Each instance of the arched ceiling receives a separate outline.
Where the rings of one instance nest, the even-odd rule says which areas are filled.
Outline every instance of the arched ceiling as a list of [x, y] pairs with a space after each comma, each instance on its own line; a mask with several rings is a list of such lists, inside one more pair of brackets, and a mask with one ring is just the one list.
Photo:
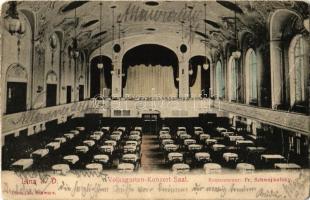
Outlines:
[[[76, 32], [78, 39], [79, 48], [86, 49], [90, 52], [100, 46], [100, 39], [102, 45], [114, 39], [144, 34], [146, 35], [158, 32], [168, 32], [173, 34], [177, 37], [182, 37], [182, 32], [186, 41], [195, 41], [207, 44], [208, 48], [218, 48], [228, 41], [234, 41], [235, 22], [234, 24], [235, 9], [237, 20], [237, 30], [248, 30], [257, 34], [265, 32], [266, 22], [270, 12], [276, 9], [282, 8], [298, 10], [301, 13], [308, 14], [308, 6], [305, 2], [291, 1], [102, 1], [102, 22], [100, 19], [100, 7], [98, 1], [35, 1], [23, 1], [18, 3], [18, 9], [25, 9], [36, 13], [38, 21], [37, 26], [42, 34], [51, 32], [54, 30], [63, 30], [65, 45], [69, 44], [75, 35], [74, 24], [77, 26]], [[102, 30], [99, 34], [100, 22], [102, 26]], [[189, 40], [190, 28], [192, 37]], [[114, 10], [114, 24], [113, 19], [112, 10]], [[75, 8], [76, 10], [76, 19], [75, 16]], [[113, 32], [113, 24], [114, 26], [114, 35]]]

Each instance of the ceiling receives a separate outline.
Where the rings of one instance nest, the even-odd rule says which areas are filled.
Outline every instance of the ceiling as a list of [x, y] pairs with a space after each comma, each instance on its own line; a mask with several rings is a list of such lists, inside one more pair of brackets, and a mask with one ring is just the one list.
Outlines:
[[[308, 5], [302, 2], [290, 1], [264, 1], [260, 2], [254, 1], [224, 1], [205, 1], [207, 2], [196, 1], [102, 1], [102, 20], [100, 20], [100, 6], [98, 1], [87, 1], [83, 2], [79, 1], [72, 2], [66, 1], [24, 1], [18, 3], [18, 9], [23, 9], [30, 10], [38, 15], [39, 22], [38, 26], [42, 33], [46, 33], [56, 30], [60, 30], [64, 32], [64, 39], [66, 44], [72, 42], [71, 38], [77, 35], [79, 43], [79, 48], [91, 51], [97, 48], [100, 44], [103, 44], [120, 37], [127, 37], [144, 34], [164, 33], [175, 34], [176, 37], [182, 37], [182, 33], [185, 40], [205, 43], [211, 48], [216, 48], [223, 44], [224, 41], [234, 41], [234, 35], [235, 27], [234, 18], [236, 13], [237, 23], [237, 30], [246, 29], [257, 34], [265, 32], [266, 20], [270, 12], [278, 8], [283, 8], [296, 9], [306, 14]], [[100, 22], [101, 24], [101, 34], [100, 31]], [[114, 26], [114, 35], [113, 32], [113, 24]], [[76, 31], [74, 28], [76, 23]]]

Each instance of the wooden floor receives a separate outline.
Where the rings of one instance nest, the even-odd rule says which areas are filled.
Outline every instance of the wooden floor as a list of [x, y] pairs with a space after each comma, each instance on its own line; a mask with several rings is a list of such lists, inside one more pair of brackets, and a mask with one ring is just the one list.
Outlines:
[[142, 138], [141, 151], [142, 149], [141, 167], [139, 171], [152, 172], [152, 171], [165, 168], [163, 160], [163, 156], [159, 149], [159, 145], [157, 136], [156, 135], [152, 135], [144, 134]]

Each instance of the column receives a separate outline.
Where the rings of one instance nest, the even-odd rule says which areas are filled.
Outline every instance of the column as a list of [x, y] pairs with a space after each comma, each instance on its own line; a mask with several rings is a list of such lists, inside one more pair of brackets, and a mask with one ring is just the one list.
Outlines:
[[271, 88], [272, 104], [272, 108], [282, 103], [282, 92], [283, 94], [282, 81], [283, 74], [282, 65], [282, 51], [280, 45], [281, 41], [271, 41], [270, 44], [270, 54], [271, 74]]
[[104, 68], [102, 69], [100, 69], [100, 95], [103, 96], [104, 96], [104, 90], [106, 87], [105, 79], [104, 74]]
[[189, 70], [188, 63], [187, 59], [183, 59], [185, 60], [179, 62], [179, 96], [180, 98], [185, 97], [185, 98], [189, 97]]
[[122, 93], [122, 63], [117, 60], [119, 59], [114, 59], [113, 64], [114, 68], [114, 72], [112, 76], [112, 97], [121, 97]]

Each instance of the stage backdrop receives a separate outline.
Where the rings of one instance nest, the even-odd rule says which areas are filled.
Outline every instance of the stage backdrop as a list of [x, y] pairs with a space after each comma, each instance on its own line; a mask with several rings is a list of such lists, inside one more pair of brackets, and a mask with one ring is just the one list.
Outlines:
[[175, 87], [173, 70], [172, 66], [163, 66], [157, 65], [153, 66], [149, 65], [148, 66], [144, 65], [138, 65], [134, 66], [129, 66], [128, 71], [126, 84], [124, 90], [124, 96], [131, 97], [135, 96], [142, 97], [177, 97], [177, 88]]

